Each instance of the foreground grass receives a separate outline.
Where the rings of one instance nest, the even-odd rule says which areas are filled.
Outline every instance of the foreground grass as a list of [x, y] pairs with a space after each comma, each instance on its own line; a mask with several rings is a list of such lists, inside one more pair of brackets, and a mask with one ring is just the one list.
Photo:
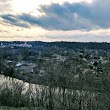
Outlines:
[[[6, 107], [1, 106], [0, 109], [1, 110], [30, 110], [29, 108], [24, 108], [26, 107], [22, 108], [18, 108]], [[41, 107], [39, 107], [37, 108], [32, 108], [30, 109], [32, 110], [47, 110]]]

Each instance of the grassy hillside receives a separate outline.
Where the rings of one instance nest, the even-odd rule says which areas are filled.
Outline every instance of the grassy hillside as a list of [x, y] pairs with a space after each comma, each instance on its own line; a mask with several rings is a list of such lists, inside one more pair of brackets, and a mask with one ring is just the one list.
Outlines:
[[[22, 108], [18, 108], [6, 107], [2, 106], [1, 108], [0, 106], [0, 110], [31, 110], [28, 108], [24, 108], [26, 107]], [[44, 109], [41, 107], [37, 108], [30, 108], [33, 110], [47, 110], [45, 109]]]

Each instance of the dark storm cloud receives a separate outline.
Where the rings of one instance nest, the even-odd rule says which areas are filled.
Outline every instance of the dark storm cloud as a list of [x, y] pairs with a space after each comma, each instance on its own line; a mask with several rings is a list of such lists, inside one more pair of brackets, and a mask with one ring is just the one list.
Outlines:
[[[109, 12], [110, 8], [109, 3], [110, 5], [110, 0], [105, 0], [107, 1], [101, 0], [94, 0], [94, 2], [90, 4], [82, 2], [80, 3], [73, 3], [71, 4], [67, 2], [61, 5], [60, 4], [42, 5], [41, 5], [39, 10], [42, 14], [43, 13], [45, 14], [39, 17], [37, 17], [27, 14], [23, 14], [14, 16], [12, 15], [3, 15], [0, 17], [6, 21], [7, 21], [12, 24], [17, 26], [30, 27], [25, 24], [29, 23], [31, 25], [39, 26], [45, 29], [50, 30], [90, 30], [102, 28], [110, 28], [110, 17]], [[26, 22], [24, 24], [20, 24], [22, 23], [20, 21]]]

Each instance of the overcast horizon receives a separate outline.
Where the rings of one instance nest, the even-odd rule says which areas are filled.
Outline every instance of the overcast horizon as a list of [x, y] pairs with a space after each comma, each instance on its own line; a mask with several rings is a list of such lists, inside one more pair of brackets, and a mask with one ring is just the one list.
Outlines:
[[110, 17], [109, 13], [110, 7], [110, 0], [105, 0], [107, 1], [101, 0], [39, 0], [41, 1], [35, 0], [0, 0], [0, 41], [40, 41], [51, 42], [55, 41], [86, 42], [110, 42], [110, 21], [109, 23]]

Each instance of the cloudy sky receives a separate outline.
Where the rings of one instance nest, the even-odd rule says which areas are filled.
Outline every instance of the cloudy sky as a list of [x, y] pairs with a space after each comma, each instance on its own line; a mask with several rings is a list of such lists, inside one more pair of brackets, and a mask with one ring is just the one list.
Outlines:
[[91, 42], [110, 42], [110, 11], [110, 0], [0, 0], [0, 41], [16, 41], [14, 40], [21, 41], [33, 41], [37, 40], [42, 41], [70, 41]]

